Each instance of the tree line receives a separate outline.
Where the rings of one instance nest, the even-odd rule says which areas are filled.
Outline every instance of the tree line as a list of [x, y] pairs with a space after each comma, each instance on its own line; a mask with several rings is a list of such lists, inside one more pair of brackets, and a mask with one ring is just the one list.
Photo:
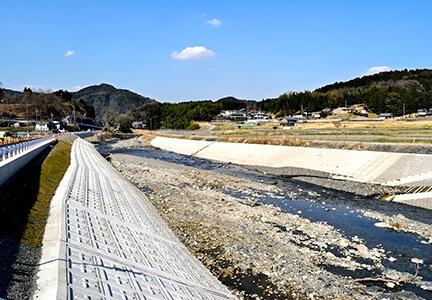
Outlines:
[[432, 109], [432, 70], [427, 69], [407, 70], [383, 72], [350, 80], [346, 82], [338, 82], [319, 88], [314, 91], [296, 92], [286, 93], [276, 98], [263, 100], [256, 105], [259, 109], [280, 115], [287, 115], [292, 114], [302, 108], [307, 108], [313, 111], [319, 111], [325, 108], [333, 109], [347, 105], [362, 104], [366, 104], [372, 112], [378, 114], [387, 112], [397, 116], [416, 112], [421, 108]]
[[395, 116], [400, 116], [404, 113], [408, 114], [417, 112], [420, 108], [432, 108], [432, 70], [423, 69], [411, 71], [406, 70], [385, 72], [351, 80], [346, 82], [336, 83], [311, 91], [285, 93], [276, 98], [266, 99], [253, 104], [238, 100], [234, 98], [216, 102], [208, 101], [201, 101], [177, 103], [160, 103], [144, 105], [134, 109], [130, 114], [131, 120], [145, 120], [154, 128], [191, 129], [193, 121], [209, 121], [215, 118], [222, 110], [227, 109], [253, 108], [274, 114], [278, 117], [292, 115], [302, 109], [308, 109], [312, 111], [321, 111], [326, 108], [332, 109], [346, 105], [363, 104], [367, 105], [372, 112], [377, 114], [384, 113], [391, 113]]
[[320, 111], [326, 108], [332, 109], [346, 105], [363, 104], [367, 105], [371, 111], [377, 114], [384, 113], [391, 113], [395, 116], [401, 116], [404, 112], [408, 114], [416, 112], [421, 108], [432, 108], [432, 90], [422, 91], [412, 86], [408, 89], [399, 87], [390, 86], [386, 88], [379, 88], [375, 87], [362, 91], [339, 91], [335, 90], [325, 93], [314, 91], [297, 92], [287, 93], [273, 99], [266, 99], [256, 104], [258, 108], [265, 111], [276, 114], [276, 116], [291, 115], [303, 108], [304, 109], [309, 109], [313, 111]]
[[133, 121], [146, 121], [149, 128], [154, 129], [164, 128], [177, 129], [196, 129], [200, 126], [192, 121], [201, 121], [208, 122], [212, 120], [223, 110], [244, 108], [246, 106], [241, 102], [215, 102], [208, 100], [203, 101], [193, 101], [178, 103], [156, 103], [143, 105], [133, 109], [129, 115]]

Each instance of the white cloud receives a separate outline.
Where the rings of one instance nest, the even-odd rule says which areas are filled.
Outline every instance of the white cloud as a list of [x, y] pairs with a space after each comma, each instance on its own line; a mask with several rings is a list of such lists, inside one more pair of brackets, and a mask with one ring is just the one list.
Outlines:
[[218, 20], [215, 18], [214, 18], [211, 20], [206, 21], [207, 24], [210, 24], [216, 26], [220, 26], [222, 23]]
[[65, 57], [69, 57], [75, 55], [75, 51], [69, 50], [64, 54]]
[[183, 50], [179, 53], [177, 51], [173, 51], [172, 53], [172, 57], [173, 59], [184, 60], [199, 60], [214, 56], [217, 54], [210, 50], [209, 50], [202, 46], [196, 46], [192, 47], [188, 47]]
[[215, 72], [219, 71], [218, 70], [217, 68], [211, 68], [210, 71]]
[[376, 74], [382, 72], [391, 71], [392, 69], [390, 67], [386, 66], [383, 66], [379, 67], [373, 67], [368, 70], [364, 73], [362, 75], [364, 76]]

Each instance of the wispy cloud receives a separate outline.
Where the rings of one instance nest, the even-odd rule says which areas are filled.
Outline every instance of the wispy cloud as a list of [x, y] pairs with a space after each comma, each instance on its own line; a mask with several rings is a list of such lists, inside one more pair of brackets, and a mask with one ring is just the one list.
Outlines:
[[70, 57], [75, 55], [75, 51], [69, 50], [63, 55], [66, 57]]
[[210, 68], [210, 71], [215, 72], [219, 71], [218, 70], [217, 68]]
[[211, 57], [217, 55], [217, 54], [210, 50], [209, 50], [202, 46], [195, 46], [193, 47], [188, 47], [183, 50], [179, 53], [177, 51], [173, 51], [172, 53], [172, 57], [173, 59], [184, 60], [200, 60]]
[[215, 18], [214, 18], [211, 20], [206, 21], [207, 24], [210, 24], [216, 26], [220, 26], [222, 24], [221, 21], [220, 21]]
[[373, 67], [368, 70], [364, 73], [362, 75], [364, 76], [376, 74], [382, 72], [391, 71], [392, 69], [390, 67], [386, 66], [382, 66], [378, 67]]

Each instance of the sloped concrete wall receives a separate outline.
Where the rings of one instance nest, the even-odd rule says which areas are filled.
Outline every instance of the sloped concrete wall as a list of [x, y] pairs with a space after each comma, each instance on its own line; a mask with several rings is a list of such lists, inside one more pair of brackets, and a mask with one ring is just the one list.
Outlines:
[[71, 163], [52, 201], [44, 238], [36, 291], [33, 299], [219, 299], [235, 299], [221, 283], [197, 260], [190, 255], [185, 247], [176, 237], [147, 198], [140, 190], [130, 183], [105, 160], [90, 143], [78, 138], [73, 145], [71, 156]]
[[[256, 165], [280, 168], [281, 167], [295, 167], [327, 172], [338, 178], [362, 182], [379, 183], [384, 183], [394, 180], [400, 180], [406, 177], [432, 171], [432, 156], [383, 152], [312, 148], [308, 147], [297, 147], [266, 145], [197, 141], [160, 137], [156, 137], [151, 144], [162, 149], [213, 160], [249, 165]], [[420, 162], [422, 167], [410, 168], [411, 163]], [[420, 180], [423, 176], [418, 176]]]
[[178, 139], [174, 139], [161, 137], [157, 137], [153, 140], [152, 145], [168, 151], [173, 151], [181, 154], [188, 155], [192, 155], [200, 151], [209, 145], [213, 144], [213, 142], [193, 140]]

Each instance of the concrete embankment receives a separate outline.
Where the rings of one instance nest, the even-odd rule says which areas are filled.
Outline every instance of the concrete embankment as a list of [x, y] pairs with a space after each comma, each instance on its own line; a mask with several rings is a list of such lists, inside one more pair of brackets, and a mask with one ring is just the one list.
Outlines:
[[[155, 137], [151, 143], [153, 146], [187, 155], [191, 155], [202, 158], [245, 165], [253, 165], [277, 168], [291, 167], [308, 169], [327, 173], [333, 178], [366, 183], [370, 183], [394, 186], [401, 185], [407, 186], [426, 185], [432, 185], [432, 155], [420, 154], [410, 154], [372, 151], [355, 151], [349, 150], [316, 148], [234, 143], [226, 143], [180, 139], [161, 137]], [[415, 195], [416, 200], [414, 205], [429, 208], [430, 204], [430, 194]], [[406, 196], [402, 198], [394, 198], [397, 201], [410, 204], [410, 197]], [[422, 198], [426, 202], [422, 204], [418, 199]]]
[[235, 299], [216, 278], [188, 253], [183, 245], [174, 235], [143, 193], [121, 176], [95, 149], [91, 144], [78, 138], [73, 145], [71, 156], [71, 163], [51, 202], [50, 214], [45, 232], [36, 292], [33, 299], [187, 299]]

